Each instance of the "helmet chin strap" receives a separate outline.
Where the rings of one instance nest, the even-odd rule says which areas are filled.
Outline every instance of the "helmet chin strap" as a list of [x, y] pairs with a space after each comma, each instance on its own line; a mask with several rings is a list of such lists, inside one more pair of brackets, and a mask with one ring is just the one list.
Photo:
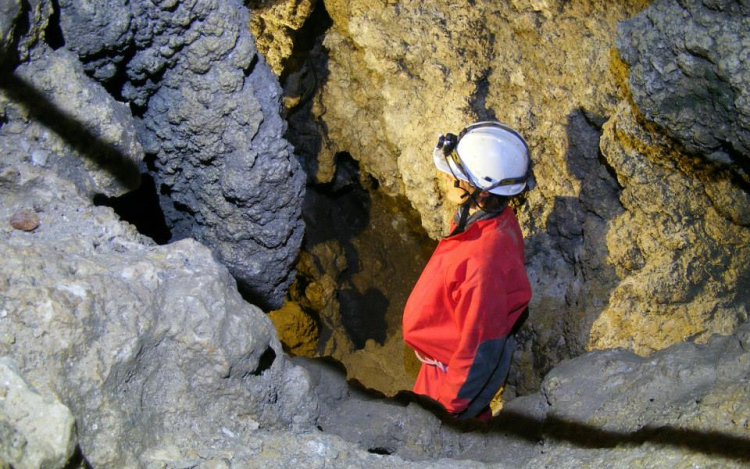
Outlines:
[[[467, 200], [462, 203], [458, 209], [460, 214], [458, 224], [457, 222], [456, 228], [447, 236], [451, 236], [463, 232], [466, 227], [466, 225], [469, 215], [471, 204], [477, 206], [476, 197], [481, 192], [481, 188], [475, 188], [473, 192], [470, 192], [462, 187], [464, 193], [461, 197], [462, 199], [466, 198]], [[460, 183], [457, 178], [454, 184], [456, 187], [460, 187]]]

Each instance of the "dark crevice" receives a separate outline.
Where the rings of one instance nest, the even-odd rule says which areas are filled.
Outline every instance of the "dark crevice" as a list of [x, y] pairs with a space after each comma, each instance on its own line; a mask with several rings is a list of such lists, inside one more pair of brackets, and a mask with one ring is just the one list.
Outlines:
[[249, 77], [253, 72], [255, 68], [259, 61], [259, 58], [257, 53], [256, 55], [254, 55], [247, 67], [243, 68], [243, 73], [245, 77]]
[[166, 244], [171, 238], [172, 234], [167, 224], [159, 203], [159, 198], [153, 178], [148, 174], [142, 174], [140, 188], [119, 197], [109, 197], [99, 194], [95, 196], [93, 201], [96, 206], [107, 206], [113, 208], [120, 218], [134, 225], [140, 233], [150, 237], [159, 244]]
[[364, 348], [368, 340], [373, 340], [382, 345], [387, 340], [387, 324], [385, 316], [389, 303], [389, 299], [382, 291], [372, 288], [366, 290], [363, 294], [353, 288], [343, 288], [338, 291], [337, 298], [340, 308], [344, 328], [357, 349]]
[[147, 110], [147, 106], [141, 106], [132, 101], [131, 100], [128, 104], [132, 115], [136, 118], [142, 119], [144, 116]]
[[280, 82], [284, 83], [290, 73], [295, 72], [308, 65], [308, 63], [317, 43], [322, 40], [323, 36], [333, 24], [332, 20], [326, 9], [323, 1], [318, 1], [314, 7], [310, 15], [305, 21], [303, 25], [296, 33], [292, 53], [284, 65], [284, 70], [280, 77]]
[[191, 216], [192, 216], [196, 215], [196, 211], [187, 205], [181, 202], [176, 201], [172, 200], [175, 210], [182, 212]]
[[93, 469], [93, 466], [86, 459], [79, 445], [77, 445], [74, 452], [72, 457], [68, 461], [64, 468], [65, 469]]
[[276, 354], [272, 347], [268, 346], [267, 348], [261, 356], [259, 360], [257, 368], [252, 372], [252, 375], [257, 376], [262, 374], [272, 366], [276, 358]]
[[51, 0], [53, 11], [49, 19], [49, 22], [45, 30], [45, 41], [54, 51], [66, 45], [60, 24], [60, 11], [59, 2], [56, 0]]
[[143, 162], [146, 168], [150, 173], [155, 173], [159, 171], [156, 165], [157, 155], [155, 154], [146, 153], [144, 157]]
[[488, 78], [490, 74], [489, 70], [485, 72], [485, 76], [477, 82], [475, 92], [470, 99], [470, 105], [472, 109], [476, 114], [479, 121], [493, 121], [497, 120], [495, 112], [487, 107], [486, 101], [490, 91], [490, 82]]
[[[129, 102], [123, 95], [123, 90], [125, 86], [130, 80], [128, 75], [126, 65], [135, 57], [137, 50], [131, 43], [130, 46], [123, 51], [121, 57], [111, 57], [111, 51], [105, 51], [95, 56], [88, 56], [82, 59], [86, 62], [90, 62], [101, 59], [111, 58], [116, 67], [116, 72], [112, 77], [105, 81], [101, 81], [102, 85], [112, 97], [121, 102]], [[138, 108], [131, 105], [131, 111], [135, 116]]]
[[746, 192], [750, 194], [750, 157], [737, 150], [734, 146], [728, 143], [724, 143], [722, 149], [724, 151], [729, 155], [733, 162], [739, 169], [739, 171], [733, 171], [734, 176], [732, 180], [736, 185]]
[[390, 455], [394, 453], [393, 449], [378, 447], [374, 447], [376, 448], [371, 448], [367, 450], [369, 453], [381, 455]]
[[284, 105], [283, 116], [290, 124], [284, 137], [294, 145], [296, 155], [311, 183], [315, 182], [319, 167], [318, 157], [323, 146], [323, 139], [325, 123], [319, 122], [312, 110], [314, 98], [327, 81], [329, 72], [327, 51], [322, 44], [325, 34], [333, 23], [325, 8], [324, 2], [318, 1], [310, 15], [295, 36], [292, 54], [286, 61], [280, 79], [284, 92]]
[[618, 193], [621, 192], [624, 188], [620, 183], [615, 169], [609, 162], [600, 150], [598, 153], [598, 161], [605, 169], [610, 176], [613, 182], [617, 185]]

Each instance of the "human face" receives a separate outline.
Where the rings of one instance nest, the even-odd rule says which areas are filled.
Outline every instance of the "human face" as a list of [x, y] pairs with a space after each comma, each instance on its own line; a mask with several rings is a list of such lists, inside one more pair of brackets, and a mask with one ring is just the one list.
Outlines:
[[441, 173], [441, 190], [446, 200], [455, 205], [459, 205], [466, 201], [466, 197], [465, 194], [472, 191], [472, 186], [467, 182], [459, 180], [459, 187], [455, 187], [454, 183], [456, 180], [453, 176], [446, 173]]

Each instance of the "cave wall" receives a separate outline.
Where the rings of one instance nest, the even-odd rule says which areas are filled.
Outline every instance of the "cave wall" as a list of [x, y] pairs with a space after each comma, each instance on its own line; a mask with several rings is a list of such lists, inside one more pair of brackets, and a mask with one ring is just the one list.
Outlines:
[[[148, 172], [154, 180], [172, 241], [192, 237], [209, 246], [234, 275], [248, 298], [263, 307], [278, 307], [294, 277], [292, 266], [302, 239], [303, 227], [300, 215], [304, 178], [290, 144], [282, 138], [287, 126], [280, 116], [281, 90], [277, 80], [255, 48], [249, 28], [250, 14], [240, 1], [218, 2], [197, 0], [183, 2], [117, 1], [105, 5], [68, 1], [52, 2], [41, 0], [30, 2], [9, 2], [18, 5], [14, 15], [8, 15], [8, 38], [5, 71], [13, 71], [4, 87], [4, 124], [0, 132], [30, 149], [35, 164], [57, 168], [91, 194], [120, 195], [139, 186], [139, 172]], [[64, 145], [72, 146], [80, 157], [59, 163], [62, 154], [70, 154]], [[46, 102], [59, 113], [53, 116], [37, 103]], [[102, 161], [111, 167], [99, 172]], [[60, 143], [60, 135], [69, 141]]]
[[542, 376], [558, 361], [597, 348], [624, 347], [644, 355], [689, 338], [705, 341], [712, 332], [729, 333], [747, 319], [748, 249], [747, 94], [746, 32], [747, 13], [740, 3], [707, 1], [609, 2], [551, 2], [427, 1], [384, 2], [327, 0], [323, 3], [334, 24], [323, 36], [321, 58], [327, 70], [308, 112], [320, 136], [299, 147], [318, 160], [307, 169], [318, 183], [335, 180], [337, 154], [348, 152], [388, 195], [405, 195], [421, 216], [422, 225], [434, 239], [444, 233], [452, 208], [443, 203], [430, 155], [437, 136], [482, 119], [498, 119], [518, 129], [530, 144], [536, 186], [514, 205], [525, 232], [527, 266], [534, 290], [529, 318], [521, 332], [513, 380], [523, 392], [538, 388]]
[[[0, 2], [0, 460], [15, 466], [45, 458], [44, 467], [481, 467], [475, 459], [516, 467], [647, 464], [746, 466], [749, 347], [747, 323], [731, 337], [713, 337], [706, 344], [682, 343], [643, 359], [621, 350], [595, 351], [557, 367], [541, 385], [541, 392], [510, 402], [508, 412], [487, 432], [455, 427], [440, 420], [440, 410], [407, 398], [383, 402], [348, 388], [342, 378], [321, 378], [322, 368], [308, 364], [304, 369], [288, 360], [267, 317], [239, 295], [215, 245], [211, 250], [188, 238], [160, 247], [120, 220], [110, 208], [91, 205], [92, 194], [119, 195], [137, 185], [137, 171], [150, 170], [167, 193], [191, 194], [198, 199], [217, 195], [210, 181], [218, 175], [275, 180], [261, 171], [275, 167], [293, 199], [300, 177], [291, 158], [285, 167], [288, 143], [277, 135], [279, 88], [260, 57], [256, 62], [247, 31], [235, 21], [249, 19], [239, 2], [173, 2], [107, 4], [112, 10], [87, 9], [90, 3], [4, 0]], [[626, 52], [640, 21], [622, 27], [618, 41], [622, 61], [611, 48], [595, 56], [615, 99], [592, 98], [604, 111], [600, 115], [580, 107], [544, 127], [552, 141], [535, 136], [539, 189], [518, 205], [529, 240], [530, 268], [538, 290], [548, 294], [536, 302], [519, 359], [527, 364], [524, 388], [556, 360], [586, 347], [626, 345], [642, 353], [685, 335], [705, 342], [709, 332], [734, 330], [746, 318], [748, 236], [743, 141], [730, 132], [707, 143], [710, 155], [691, 145], [692, 136], [666, 132], [635, 91], [639, 83], [637, 55]], [[554, 40], [550, 21], [577, 40], [593, 32], [581, 29], [572, 15], [608, 15], [596, 8], [567, 3], [548, 9], [545, 1], [510, 5], [518, 32]], [[477, 83], [462, 117], [488, 116], [502, 106], [491, 85], [494, 70]], [[33, 409], [20, 418], [47, 430], [60, 423], [58, 453], [45, 442], [27, 438], [16, 409], [4, 406], [21, 393]], [[744, 15], [733, 3], [680, 3], [697, 17], [725, 12]], [[356, 3], [342, 3], [331, 13], [338, 25], [370, 11]], [[240, 154], [237, 162], [208, 158], [197, 146], [208, 143], [207, 149], [226, 156], [231, 141], [252, 156]], [[399, 205], [375, 225], [394, 224], [396, 234], [410, 229]], [[265, 198], [248, 208], [240, 198], [229, 198], [264, 227]], [[372, 7], [390, 21], [415, 4], [386, 4]], [[321, 258], [349, 267], [338, 246], [319, 245]], [[549, 83], [531, 74], [545, 106], [567, 107], [544, 93]], [[338, 170], [335, 158], [315, 176], [334, 185]], [[727, 78], [740, 110], [746, 79]], [[325, 90], [312, 102], [320, 124], [326, 124]], [[405, 181], [372, 185], [409, 194]], [[218, 108], [224, 121], [219, 143], [212, 120]], [[463, 32], [478, 24], [461, 25], [462, 12], [447, 7]], [[682, 67], [687, 80], [715, 77]], [[392, 163], [368, 170], [379, 182]], [[247, 171], [222, 173], [256, 158]], [[274, 236], [296, 230], [284, 224], [273, 227]], [[552, 180], [570, 183], [559, 198]], [[663, 50], [682, 45], [668, 34]], [[244, 130], [270, 140], [244, 140]], [[201, 219], [199, 210], [179, 216]], [[389, 268], [376, 269], [377, 276], [389, 276]], [[165, 212], [175, 203], [164, 196]], [[376, 370], [385, 376], [392, 362]], [[486, 35], [478, 34], [477, 44], [485, 44]], [[45, 409], [60, 413], [58, 422]]]

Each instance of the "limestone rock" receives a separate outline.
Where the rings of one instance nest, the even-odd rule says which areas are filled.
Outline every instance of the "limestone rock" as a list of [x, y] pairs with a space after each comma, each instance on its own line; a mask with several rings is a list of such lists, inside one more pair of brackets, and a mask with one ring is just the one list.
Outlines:
[[[750, 324], [745, 324], [732, 336], [714, 336], [707, 344], [681, 343], [645, 358], [620, 350], [612, 350], [590, 353], [560, 365], [545, 378], [542, 390], [548, 404], [544, 454], [530, 461], [529, 467], [537, 467], [552, 463], [557, 467], [580, 467], [584, 464], [623, 468], [636, 464], [646, 466], [701, 466], [744, 467], [750, 454], [747, 449], [747, 429], [750, 404], [747, 399], [750, 373]], [[714, 439], [708, 435], [722, 435]]]
[[71, 457], [76, 446], [75, 427], [75, 420], [69, 409], [52, 395], [42, 396], [26, 382], [13, 362], [5, 357], [0, 357], [0, 461], [11, 465], [17, 469], [64, 468]]
[[21, 0], [0, 0], [0, 53], [5, 54], [13, 45], [13, 36], [16, 26], [16, 22], [21, 12]]
[[747, 168], [750, 156], [750, 65], [747, 60], [748, 49], [747, 32], [750, 25], [750, 6], [743, 2], [704, 0], [675, 1], [671, 0], [659, 0], [633, 19], [622, 23], [618, 26], [617, 49], [630, 67], [630, 83], [633, 99], [645, 118], [658, 124], [670, 136], [678, 140], [690, 151], [715, 162], [738, 165], [735, 169], [748, 178]]
[[[527, 320], [521, 331], [510, 379], [523, 394], [534, 390], [554, 364], [592, 348], [622, 346], [645, 354], [689, 338], [705, 341], [713, 332], [730, 333], [749, 317], [740, 293], [748, 290], [747, 223], [750, 209], [747, 182], [742, 180], [746, 74], [741, 57], [747, 37], [745, 7], [731, 2], [659, 2], [616, 32], [618, 23], [634, 17], [647, 7], [647, 2], [576, 2], [553, 5], [539, 1], [487, 2], [382, 2], [326, 0], [325, 5], [335, 23], [324, 38], [329, 75], [312, 108], [312, 120], [325, 130], [317, 168], [319, 181], [333, 178], [337, 152], [349, 152], [388, 194], [404, 194], [421, 215], [423, 225], [434, 238], [443, 233], [452, 208], [442, 201], [430, 155], [438, 133], [455, 132], [474, 120], [497, 119], [517, 128], [530, 144], [536, 187], [514, 205], [526, 238], [526, 262], [534, 293]], [[695, 111], [681, 105], [679, 117], [656, 128], [622, 109], [631, 96], [645, 117], [678, 112], [669, 99], [673, 82], [679, 94], [696, 98]], [[701, 146], [684, 144], [690, 151], [707, 154], [697, 159], [667, 137], [717, 127], [716, 138]], [[683, 52], [687, 62], [676, 68], [669, 64], [668, 55]], [[675, 23], [672, 11], [695, 12], [691, 20]], [[715, 105], [723, 108], [697, 126], [701, 113]], [[733, 166], [715, 152], [732, 150]]]
[[394, 399], [384, 400], [380, 395], [352, 386], [347, 387], [344, 381], [345, 371], [323, 362], [295, 358], [295, 363], [304, 367], [310, 373], [315, 393], [319, 396], [322, 408], [319, 425], [326, 433], [335, 435], [373, 453], [382, 454], [413, 461], [422, 461], [427, 468], [451, 458], [458, 465], [464, 460], [473, 467], [483, 467], [482, 462], [493, 462], [492, 467], [521, 467], [524, 462], [537, 454], [536, 444], [512, 437], [505, 438], [487, 432], [488, 428], [472, 423], [463, 425], [453, 421], [429, 399], [422, 399], [410, 393], [402, 393]]
[[75, 52], [83, 59], [87, 71], [100, 81], [106, 81], [114, 78], [118, 71], [118, 65], [125, 59], [125, 55], [132, 47], [134, 36], [131, 26], [133, 21], [143, 21], [144, 18], [133, 18], [132, 12], [127, 2], [117, 1], [108, 1], [105, 7], [94, 2], [84, 2], [73, 0], [62, 0], [57, 3], [61, 12], [59, 27], [64, 37], [67, 46], [71, 51]]
[[[299, 216], [304, 179], [290, 145], [282, 138], [287, 124], [279, 117], [281, 92], [277, 79], [258, 55], [249, 28], [249, 13], [239, 0], [214, 1], [202, 0], [155, 2], [140, 0], [133, 2], [117, 1], [107, 14], [70, 1], [61, 3], [61, 23], [70, 40], [69, 45], [100, 80], [108, 80], [115, 72], [125, 81], [119, 93], [143, 114], [138, 121], [138, 137], [147, 153], [155, 156], [152, 174], [161, 195], [161, 206], [175, 240], [192, 237], [210, 247], [238, 280], [247, 296], [263, 307], [278, 308], [293, 277], [292, 266], [301, 242], [303, 226]], [[98, 43], [93, 39], [105, 32], [104, 39]]]
[[537, 389], [542, 376], [558, 361], [582, 353], [588, 344], [588, 332], [618, 280], [614, 268], [606, 262], [606, 225], [623, 210], [618, 198], [619, 185], [598, 153], [601, 128], [623, 96], [610, 64], [616, 23], [640, 11], [646, 2], [616, 2], [605, 7], [599, 2], [566, 3], [554, 9], [548, 2], [408, 2], [388, 3], [328, 0], [324, 3], [334, 22], [324, 39], [328, 69], [325, 83], [312, 107], [313, 119], [324, 132], [317, 168], [320, 181], [333, 180], [337, 152], [347, 152], [360, 162], [361, 169], [379, 180], [379, 189], [389, 194], [403, 194], [420, 214], [422, 225], [434, 239], [445, 233], [453, 207], [443, 202], [431, 155], [438, 133], [457, 132], [474, 120], [498, 119], [518, 129], [530, 143], [537, 187], [515, 206], [527, 240], [527, 265], [535, 294], [515, 365], [519, 372], [513, 375], [523, 393]]
[[3, 280], [0, 322], [0, 354], [12, 357], [25, 377], [44, 395], [54, 392], [76, 417], [80, 446], [84, 457], [95, 467], [139, 467], [150, 464], [158, 454], [176, 454], [174, 461], [187, 460], [191, 451], [206, 455], [221, 441], [232, 448], [253, 430], [308, 429], [317, 417], [317, 402], [310, 392], [306, 373], [286, 360], [271, 323], [262, 312], [242, 300], [227, 269], [216, 262], [209, 250], [191, 239], [160, 247], [136, 233], [132, 226], [120, 223], [110, 208], [93, 206], [77, 194], [73, 185], [38, 167], [21, 165], [0, 170], [0, 218], [5, 219], [24, 206], [38, 207], [42, 224], [33, 232], [21, 232], [4, 223], [0, 228], [0, 276]]
[[264, 56], [273, 72], [277, 75], [281, 75], [286, 60], [292, 55], [296, 33], [302, 26], [311, 13], [318, 0], [274, 0], [270, 2], [263, 0], [251, 0], [248, 5], [252, 15], [250, 26], [257, 43], [258, 49]]
[[430, 403], [415, 401], [402, 394], [401, 400], [384, 401], [342, 385], [343, 373], [315, 362], [295, 360], [310, 371], [314, 387], [325, 409], [319, 422], [323, 428], [363, 447], [411, 460], [424, 460], [429, 466], [434, 458], [446, 457], [490, 462], [507, 467], [580, 467], [586, 464], [622, 468], [638, 465], [653, 466], [744, 467], [750, 455], [747, 445], [748, 405], [747, 395], [750, 376], [750, 324], [745, 324], [731, 336], [714, 336], [705, 344], [683, 342], [644, 358], [621, 349], [591, 352], [559, 364], [545, 378], [541, 392], [511, 400], [488, 426], [462, 426], [424, 410]]
[[299, 304], [292, 302], [286, 302], [281, 309], [270, 312], [268, 316], [276, 328], [280, 340], [287, 350], [294, 355], [311, 356], [316, 352], [318, 342], [319, 334], [317, 325], [313, 319], [303, 311]]
[[[750, 317], [745, 293], [750, 286], [749, 251], [750, 229], [733, 221], [743, 215], [733, 217], [723, 209], [728, 203], [709, 195], [717, 191], [705, 187], [723, 187], [722, 197], [731, 200], [741, 189], [733, 187], [731, 172], [720, 173], [694, 164], [691, 158], [671, 150], [664, 138], [649, 132], [637, 124], [630, 106], [623, 102], [616, 116], [606, 124], [601, 144], [603, 153], [614, 169], [623, 188], [620, 199], [626, 211], [612, 221], [606, 235], [608, 260], [616, 270], [619, 281], [609, 297], [609, 302], [592, 326], [589, 346], [595, 348], [625, 347], [638, 353], [644, 354], [690, 338], [703, 342], [713, 333], [729, 334]], [[745, 196], [734, 199], [736, 214], [750, 209]]]
[[0, 128], [0, 136], [6, 145], [21, 148], [26, 152], [11, 154], [19, 155], [37, 165], [52, 168], [75, 182], [81, 192], [90, 196], [96, 193], [117, 196], [134, 189], [140, 182], [138, 166], [144, 156], [128, 106], [113, 99], [103, 87], [88, 77], [74, 54], [64, 49], [55, 51], [45, 48], [39, 57], [18, 66], [13, 73], [4, 80], [5, 85], [0, 93], [0, 104], [5, 110], [8, 122]]

